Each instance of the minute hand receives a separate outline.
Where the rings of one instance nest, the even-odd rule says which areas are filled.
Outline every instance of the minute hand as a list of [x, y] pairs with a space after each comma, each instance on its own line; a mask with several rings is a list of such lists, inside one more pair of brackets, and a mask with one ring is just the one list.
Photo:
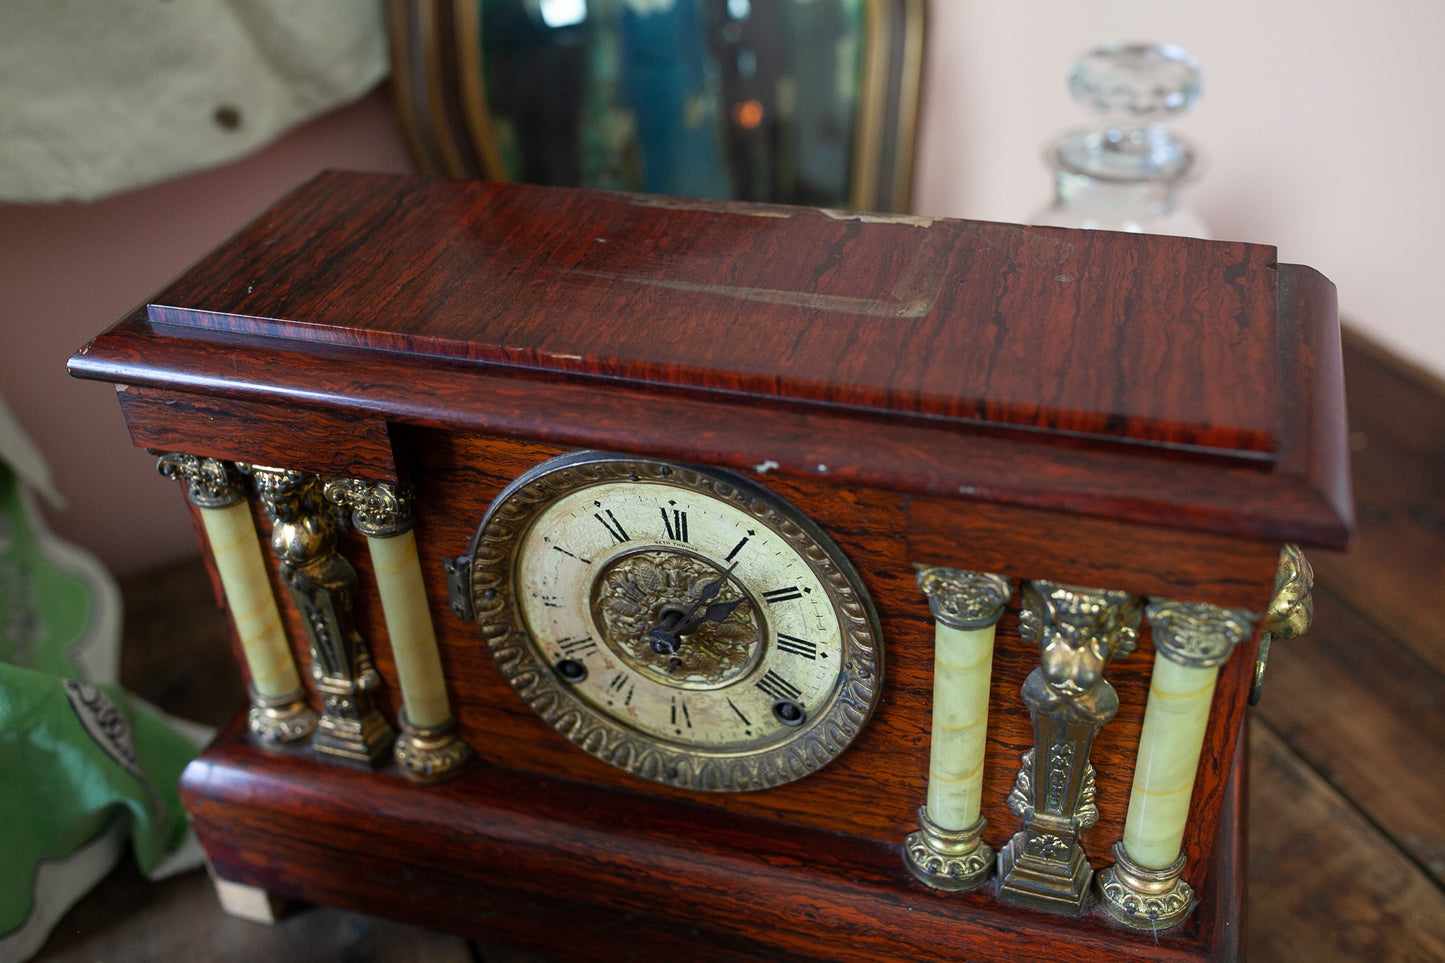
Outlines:
[[701, 589], [696, 600], [686, 613], [670, 625], [665, 622], [649, 632], [650, 646], [654, 651], [664, 654], [675, 654], [680, 643], [679, 636], [693, 630], [706, 621], [724, 621], [745, 598], [741, 597], [730, 601], [710, 604], [703, 608], [704, 604], [717, 595], [736, 567], [735, 561], [728, 569]]
[[683, 634], [695, 628], [705, 621], [723, 621], [731, 612], [743, 599], [742, 597], [726, 602], [709, 604], [698, 616], [699, 608], [706, 602], [716, 597], [738, 564], [736, 560], [719, 576], [701, 589], [695, 602], [674, 630], [675, 634]]

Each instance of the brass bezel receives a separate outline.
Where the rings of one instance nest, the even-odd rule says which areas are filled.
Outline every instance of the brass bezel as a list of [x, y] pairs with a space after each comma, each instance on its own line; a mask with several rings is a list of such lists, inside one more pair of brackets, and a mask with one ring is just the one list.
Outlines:
[[[649, 459], [582, 451], [546, 461], [519, 477], [496, 498], [483, 519], [471, 547], [471, 601], [482, 636], [508, 683], [541, 719], [588, 754], [641, 778], [682, 788], [714, 792], [748, 791], [779, 786], [814, 772], [841, 754], [861, 731], [879, 702], [884, 654], [880, 623], [860, 577], [836, 544], [797, 508], [763, 487], [731, 473]], [[828, 593], [841, 630], [843, 647], [839, 677], [828, 702], [812, 711], [804, 724], [753, 749], [682, 747], [629, 726], [574, 693], [539, 652], [528, 633], [513, 587], [519, 550], [528, 528], [558, 499], [593, 486], [621, 481], [666, 485], [720, 499], [744, 510], [787, 542], [808, 565]]]

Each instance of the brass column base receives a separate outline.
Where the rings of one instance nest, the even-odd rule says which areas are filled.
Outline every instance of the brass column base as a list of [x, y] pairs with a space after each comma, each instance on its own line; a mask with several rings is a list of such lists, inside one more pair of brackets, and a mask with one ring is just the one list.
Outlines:
[[456, 721], [453, 717], [435, 727], [416, 727], [410, 721], [402, 709], [399, 721], [401, 731], [395, 742], [394, 756], [399, 767], [407, 778], [420, 783], [434, 783], [454, 777], [471, 755], [471, 750], [454, 732]]
[[1148, 931], [1158, 931], [1170, 928], [1185, 920], [1194, 908], [1192, 888], [1180, 877], [1185, 860], [1182, 854], [1170, 867], [1162, 869], [1141, 867], [1129, 857], [1121, 843], [1116, 843], [1112, 851], [1116, 863], [1100, 872], [1097, 883], [1100, 905], [1117, 921], [1133, 929]]
[[1093, 872], [1082, 847], [1074, 838], [1075, 830], [1072, 823], [1053, 827], [1047, 817], [1035, 816], [1030, 827], [1014, 835], [998, 855], [998, 900], [1065, 916], [1081, 916]]
[[318, 715], [308, 704], [300, 687], [278, 696], [261, 696], [252, 686], [250, 693], [252, 706], [248, 714], [248, 729], [260, 746], [269, 749], [285, 749], [303, 742], [312, 736], [318, 724]]
[[918, 880], [933, 888], [954, 892], [967, 891], [982, 885], [990, 877], [994, 862], [994, 851], [982, 840], [982, 833], [988, 821], [982, 816], [969, 828], [962, 830], [949, 830], [938, 826], [929, 819], [926, 806], [921, 806], [918, 811], [920, 830], [908, 835], [905, 840], [904, 854], [907, 867]]
[[377, 710], [373, 708], [359, 719], [331, 713], [322, 716], [312, 740], [313, 753], [327, 761], [365, 769], [376, 769], [384, 756], [393, 744], [394, 732]]

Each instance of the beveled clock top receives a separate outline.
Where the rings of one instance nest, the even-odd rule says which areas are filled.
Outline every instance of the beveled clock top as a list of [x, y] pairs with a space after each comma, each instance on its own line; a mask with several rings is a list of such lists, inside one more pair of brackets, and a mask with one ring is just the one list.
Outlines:
[[394, 351], [474, 365], [519, 367], [691, 393], [745, 396], [922, 419], [994, 424], [1059, 435], [1208, 450], [1234, 458], [1269, 461], [1279, 445], [1276, 251], [1268, 246], [756, 205], [731, 205], [638, 195], [330, 172], [296, 191], [157, 296], [146, 311], [151, 324], [264, 336], [290, 343]]

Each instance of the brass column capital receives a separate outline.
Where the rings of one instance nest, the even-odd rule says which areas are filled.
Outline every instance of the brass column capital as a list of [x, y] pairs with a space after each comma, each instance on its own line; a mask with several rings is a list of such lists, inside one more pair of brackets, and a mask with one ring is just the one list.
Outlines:
[[332, 478], [324, 483], [324, 493], [328, 500], [352, 511], [351, 522], [357, 530], [369, 537], [392, 537], [412, 529], [414, 522], [412, 508], [413, 494], [411, 486], [405, 483], [372, 482], [360, 479]]
[[953, 628], [968, 630], [988, 627], [998, 622], [1013, 589], [1007, 578], [996, 574], [933, 566], [917, 565], [916, 585], [928, 598], [931, 613], [936, 621]]
[[152, 449], [151, 453], [157, 455], [157, 471], [167, 478], [184, 481], [187, 486], [187, 496], [192, 503], [202, 508], [219, 508], [236, 503], [245, 497], [245, 490], [241, 476], [230, 463], [220, 459], [175, 452], [159, 452]]
[[1223, 664], [1238, 644], [1249, 639], [1253, 632], [1258, 613], [1245, 610], [1227, 609], [1206, 603], [1186, 602], [1152, 597], [1144, 610], [1151, 627], [1156, 653], [1178, 664], [1198, 668], [1214, 668]]

